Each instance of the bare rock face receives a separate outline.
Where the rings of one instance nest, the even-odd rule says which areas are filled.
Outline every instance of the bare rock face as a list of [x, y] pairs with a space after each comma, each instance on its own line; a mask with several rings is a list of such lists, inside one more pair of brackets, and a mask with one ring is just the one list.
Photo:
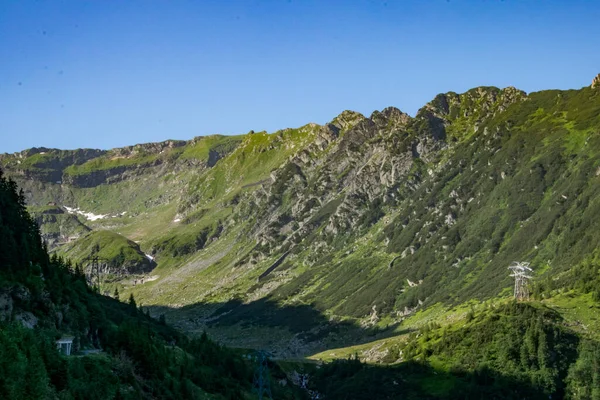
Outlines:
[[25, 328], [32, 329], [37, 325], [38, 321], [37, 317], [34, 316], [33, 313], [29, 312], [24, 312], [17, 314], [15, 317], [16, 320], [21, 322], [21, 323]]
[[593, 80], [591, 86], [593, 88], [600, 87], [600, 74], [598, 74]]
[[345, 110], [332, 121], [331, 124], [338, 128], [343, 132], [351, 129], [355, 126], [361, 121], [366, 118], [360, 113], [348, 110]]

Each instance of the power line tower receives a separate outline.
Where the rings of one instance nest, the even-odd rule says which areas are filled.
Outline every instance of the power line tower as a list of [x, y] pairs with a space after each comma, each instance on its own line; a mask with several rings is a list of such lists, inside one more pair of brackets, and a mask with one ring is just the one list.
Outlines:
[[255, 353], [255, 359], [258, 365], [257, 366], [254, 375], [253, 383], [254, 389], [258, 394], [258, 400], [268, 399], [272, 399], [270, 384], [268, 365], [268, 358], [271, 354], [262, 350]]
[[108, 264], [108, 260], [98, 256], [99, 250], [100, 252], [100, 248], [97, 244], [92, 250], [92, 253], [87, 257], [82, 260], [82, 264], [83, 263], [90, 265], [90, 270], [89, 274], [85, 274], [88, 276], [88, 282], [96, 291], [100, 292], [101, 278], [101, 266]]
[[510, 276], [515, 278], [514, 296], [517, 301], [528, 300], [529, 298], [528, 284], [528, 280], [533, 278], [528, 274], [534, 271], [529, 267], [530, 263], [528, 262], [514, 262], [508, 267], [512, 272]]

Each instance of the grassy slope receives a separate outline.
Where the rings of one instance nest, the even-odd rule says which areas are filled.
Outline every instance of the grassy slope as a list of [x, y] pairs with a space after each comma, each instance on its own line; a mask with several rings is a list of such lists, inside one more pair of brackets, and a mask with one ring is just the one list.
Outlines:
[[[0, 291], [6, 306], [0, 326], [0, 390], [3, 399], [99, 399], [184, 398], [219, 399], [232, 398], [251, 398], [252, 365], [236, 352], [221, 347], [205, 337], [192, 342], [171, 328], [144, 315], [131, 298], [127, 304], [99, 294], [87, 286], [85, 277], [68, 262], [56, 257], [49, 257], [38, 233], [36, 224], [26, 211], [24, 198], [17, 194], [16, 185], [5, 180], [0, 172], [0, 231], [3, 239], [0, 243]], [[54, 341], [65, 335], [74, 337], [73, 353], [69, 358], [60, 354]], [[277, 398], [296, 398], [292, 389], [275, 387]], [[103, 239], [113, 244], [112, 233], [93, 234], [100, 243]], [[36, 328], [24, 327], [19, 319], [26, 315]], [[100, 353], [87, 355], [78, 352], [83, 349], [94, 349]]]
[[136, 243], [114, 232], [101, 230], [91, 232], [77, 241], [66, 245], [61, 250], [61, 254], [75, 262], [79, 262], [90, 256], [93, 252], [93, 248], [97, 246], [99, 250], [97, 253], [98, 257], [110, 261], [116, 260], [122, 254], [124, 257], [123, 262], [135, 264], [147, 263], [147, 259]]
[[[256, 287], [256, 277], [276, 259], [277, 254], [261, 260], [249, 270], [238, 271], [231, 267], [238, 257], [228, 255], [214, 267], [198, 270], [185, 287], [161, 288], [160, 294], [154, 293], [153, 285], [135, 290], [154, 304], [188, 304], [192, 301], [224, 301], [240, 295], [249, 298], [263, 286], [284, 282], [272, 295], [283, 304], [297, 302], [313, 305], [322, 312], [357, 318], [368, 316], [374, 303], [385, 312], [415, 306], [418, 300], [426, 300], [427, 304], [461, 302], [472, 297], [485, 298], [496, 294], [510, 285], [505, 266], [515, 259], [531, 259], [540, 273], [548, 270], [547, 260], [555, 257], [553, 269], [557, 271], [570, 265], [595, 246], [597, 242], [583, 233], [591, 227], [584, 224], [571, 231], [563, 229], [566, 221], [584, 220], [577, 215], [585, 204], [587, 213], [594, 214], [597, 185], [593, 184], [599, 146], [594, 133], [598, 124], [594, 112], [599, 107], [596, 94], [585, 88], [579, 91], [534, 93], [525, 101], [514, 105], [484, 122], [476, 135], [472, 132], [459, 138], [457, 143], [439, 156], [447, 164], [430, 179], [425, 179], [409, 201], [392, 209], [386, 209], [387, 216], [358, 241], [349, 243], [319, 262], [319, 269], [307, 266], [301, 260], [310, 258], [310, 250], [302, 251], [290, 261], [292, 268]], [[242, 186], [267, 178], [270, 170], [306, 141], [288, 143], [285, 147], [290, 153], [281, 152], [278, 135], [249, 135], [237, 150], [193, 183], [190, 202], [210, 211], [193, 224], [176, 228], [172, 234], [192, 238], [199, 227], [209, 225], [235, 194], [251, 189]], [[254, 245], [230, 233], [217, 248], [224, 249], [237, 240], [236, 248]], [[449, 137], [458, 137], [458, 131], [472, 125], [473, 119], [461, 119], [449, 129]], [[565, 248], [558, 253], [555, 248], [566, 237], [581, 250], [573, 251]], [[411, 246], [418, 250], [388, 267], [389, 262]], [[162, 273], [173, 273], [188, 261], [184, 258], [167, 262], [174, 267]], [[449, 228], [441, 220], [449, 213], [453, 213], [457, 223]], [[210, 247], [192, 257], [199, 260], [212, 257]], [[407, 285], [407, 278], [416, 283], [423, 278], [423, 284], [412, 288]], [[422, 171], [435, 167], [435, 161], [418, 167]], [[458, 192], [459, 200], [453, 201], [450, 193]], [[197, 291], [196, 282], [203, 282], [203, 290]], [[386, 249], [381, 246], [385, 238], [390, 239]], [[441, 211], [441, 217], [432, 212], [435, 207]], [[401, 228], [408, 221], [409, 229]], [[536, 176], [536, 168], [543, 172]]]
[[[452, 144], [433, 159], [414, 164], [412, 172], [419, 182], [413, 192], [399, 188], [399, 203], [381, 208], [386, 216], [355, 236], [340, 235], [340, 243], [326, 256], [316, 256], [308, 246], [323, 235], [322, 227], [312, 238], [305, 238], [303, 244], [276, 273], [258, 284], [257, 278], [280, 254], [269, 254], [237, 267], [236, 263], [247, 258], [255, 244], [247, 234], [251, 225], [262, 223], [250, 212], [241, 219], [236, 201], [254, 207], [250, 200], [273, 170], [313, 141], [318, 127], [311, 126], [270, 134], [260, 133], [244, 136], [236, 150], [207, 171], [166, 174], [159, 188], [176, 188], [185, 193], [183, 204], [152, 202], [167, 191], [142, 182], [122, 183], [73, 193], [76, 198], [93, 212], [133, 210], [139, 214], [96, 224], [140, 240], [146, 249], [168, 242], [167, 251], [159, 255], [158, 280], [135, 287], [134, 293], [146, 304], [183, 306], [202, 301], [217, 305], [238, 297], [248, 302], [269, 294], [280, 304], [307, 304], [329, 317], [343, 318], [358, 323], [367, 319], [374, 304], [386, 325], [398, 324], [397, 312], [424, 302], [424, 306], [449, 309], [471, 298], [493, 298], [511, 285], [505, 266], [515, 259], [531, 260], [540, 275], [567, 269], [597, 245], [595, 217], [599, 204], [597, 190], [599, 103], [597, 93], [588, 88], [577, 91], [547, 91], [530, 94], [527, 99], [497, 112], [503, 101], [499, 90], [488, 88], [494, 99], [488, 106], [483, 97], [471, 96], [477, 90], [449, 99], [447, 141]], [[217, 241], [209, 241], [189, 254], [173, 253], [196, 243], [199, 234], [221, 222], [225, 226]], [[193, 332], [203, 327], [189, 320], [204, 310], [169, 310], [171, 319]], [[207, 146], [197, 144], [182, 151], [177, 157], [193, 154], [200, 158], [208, 156]], [[456, 220], [451, 226], [443, 219], [450, 214]], [[411, 288], [406, 279], [423, 283]], [[215, 328], [230, 336], [229, 327]], [[171, 184], [184, 176], [183, 185]], [[404, 258], [395, 258], [412, 248]]]

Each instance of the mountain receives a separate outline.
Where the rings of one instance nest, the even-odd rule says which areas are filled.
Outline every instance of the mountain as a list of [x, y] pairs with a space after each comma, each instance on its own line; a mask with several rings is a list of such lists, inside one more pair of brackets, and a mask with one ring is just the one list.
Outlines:
[[[242, 399], [251, 397], [253, 364], [243, 354], [221, 347], [205, 335], [191, 340], [160, 321], [156, 321], [138, 309], [133, 295], [127, 303], [101, 295], [87, 284], [83, 271], [60, 257], [48, 255], [34, 220], [26, 211], [24, 197], [14, 182], [5, 178], [0, 171], [0, 298], [0, 396], [4, 399], [171, 399], [175, 398], [198, 399]], [[280, 398], [303, 398], [298, 389], [275, 387], [273, 393]], [[61, 338], [71, 343], [72, 355], [61, 355], [55, 342]]]
[[[434, 357], [448, 370], [457, 356], [438, 343], [444, 329], [459, 330], [448, 340], [469, 350], [463, 335], [472, 335], [476, 323], [502, 338], [530, 332], [533, 355], [546, 339], [545, 333], [570, 325], [559, 343], [568, 343], [572, 350], [556, 351], [568, 366], [576, 362], [579, 343], [595, 340], [598, 324], [593, 312], [576, 312], [573, 308], [595, 309], [600, 228], [598, 224], [600, 176], [600, 87], [596, 84], [576, 90], [548, 90], [529, 94], [514, 88], [479, 87], [460, 94], [450, 92], [436, 96], [412, 117], [391, 106], [368, 117], [347, 110], [325, 125], [312, 124], [271, 133], [250, 131], [247, 135], [202, 137], [191, 140], [139, 145], [109, 151], [33, 149], [0, 157], [0, 166], [23, 187], [32, 212], [44, 216], [44, 207], [53, 207], [71, 223], [40, 219], [42, 232], [54, 252], [83, 260], [94, 241], [113, 255], [116, 247], [131, 255], [125, 275], [107, 271], [101, 286], [106, 293], [132, 294], [155, 317], [162, 315], [174, 326], [192, 335], [206, 331], [220, 342], [237, 347], [267, 348], [278, 357], [337, 358], [358, 352], [371, 361], [385, 362]], [[531, 295], [547, 310], [510, 308], [513, 281], [507, 268], [512, 261], [528, 261], [534, 269]], [[547, 391], [566, 379], [568, 369], [549, 369], [538, 377], [534, 392]], [[471, 361], [469, 373], [488, 362], [465, 350]], [[503, 329], [488, 322], [503, 316], [515, 321]], [[544, 366], [536, 357], [514, 369]], [[545, 322], [534, 326], [520, 320], [522, 314]], [[147, 254], [157, 266], [151, 270], [142, 254]], [[410, 336], [425, 328], [430, 338]]]

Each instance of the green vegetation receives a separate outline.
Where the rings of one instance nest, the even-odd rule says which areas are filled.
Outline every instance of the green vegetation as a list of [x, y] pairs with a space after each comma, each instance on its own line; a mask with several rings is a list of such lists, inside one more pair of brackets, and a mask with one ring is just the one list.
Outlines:
[[510, 303], [491, 310], [483, 310], [478, 313], [472, 311], [466, 315], [466, 324], [459, 329], [438, 328], [427, 326], [420, 330], [421, 336], [413, 335], [400, 350], [404, 359], [428, 359], [438, 367], [456, 374], [476, 372], [484, 381], [486, 373], [491, 373], [488, 379], [500, 393], [509, 393], [516, 388], [507, 387], [505, 381], [496, 382], [493, 378], [493, 374], [499, 374], [516, 382], [526, 382], [534, 390], [526, 396], [530, 398], [545, 398], [549, 395], [563, 397], [565, 388], [564, 384], [568, 371], [568, 366], [575, 361], [578, 337], [561, 326], [559, 314], [548, 309], [538, 308], [526, 304]]
[[186, 234], [180, 233], [170, 235], [162, 238], [161, 242], [157, 244], [153, 247], [153, 250], [164, 255], [175, 257], [186, 256], [204, 248], [207, 243], [212, 240], [218, 238], [223, 228], [220, 221], [216, 221], [209, 226], [202, 227], [199, 231], [195, 229]]
[[179, 208], [184, 211], [192, 205], [196, 206], [206, 204], [217, 199], [221, 202], [236, 195], [244, 189], [269, 178], [270, 173], [283, 164], [288, 157], [306, 145], [315, 133], [317, 126], [308, 125], [297, 129], [288, 129], [269, 134], [261, 132], [247, 134], [237, 148], [224, 159], [192, 183], [189, 195]]
[[95, 157], [104, 153], [104, 152], [97, 150], [81, 149], [73, 151], [40, 148], [30, 150], [17, 159], [12, 160], [11, 165], [19, 169], [32, 172], [60, 173], [62, 169], [70, 165], [77, 164], [81, 164], [91, 157]]
[[169, 162], [175, 162], [179, 159], [184, 160], [196, 160], [213, 165], [219, 159], [233, 151], [242, 140], [242, 136], [228, 136], [214, 135], [195, 139], [190, 144], [181, 142], [176, 146], [163, 146], [159, 147], [139, 145], [134, 147], [131, 151], [111, 151], [99, 157], [94, 158], [82, 164], [68, 166], [64, 171], [66, 175], [75, 177], [105, 171], [122, 171], [129, 167], [142, 168]]
[[152, 268], [152, 264], [140, 249], [139, 245], [123, 236], [111, 231], [100, 230], [91, 232], [78, 240], [61, 248], [61, 254], [70, 259], [76, 262], [82, 262], [87, 258], [87, 263], [91, 257], [96, 256], [112, 265], [119, 268], [144, 270]]
[[[211, 156], [211, 152], [220, 158], [224, 155], [231, 153], [242, 141], [243, 136], [231, 136], [213, 135], [211, 136], [203, 137], [194, 144], [186, 146], [180, 156], [181, 159], [194, 159], [206, 162], [208, 162]], [[212, 162], [216, 162], [216, 158], [215, 160]]]
[[522, 304], [512, 302], [493, 307], [485, 307], [470, 311], [462, 322], [442, 327], [434, 323], [428, 324], [411, 334], [398, 344], [389, 348], [386, 356], [389, 363], [402, 358], [402, 363], [391, 366], [374, 366], [361, 362], [357, 354], [325, 364], [312, 372], [312, 387], [328, 398], [400, 398], [453, 399], [459, 398], [534, 399], [560, 398], [577, 399], [596, 399], [600, 394], [600, 369], [598, 365], [599, 342], [582, 338], [567, 327], [559, 314], [538, 304]]
[[131, 166], [143, 167], [150, 165], [158, 159], [158, 156], [154, 154], [142, 154], [144, 153], [133, 156], [124, 157], [106, 155], [98, 158], [95, 158], [83, 164], [70, 166], [65, 169], [64, 173], [71, 176], [86, 175], [96, 171], [100, 171], [109, 170]]
[[[132, 296], [128, 304], [97, 294], [88, 286], [79, 267], [73, 269], [71, 264], [55, 256], [50, 258], [41, 242], [37, 226], [26, 210], [23, 194], [19, 194], [15, 183], [4, 178], [0, 173], [0, 289], [4, 306], [0, 323], [0, 394], [3, 399], [132, 399], [147, 398], [234, 399], [250, 398], [252, 367], [237, 354], [214, 343], [206, 335], [190, 340], [162, 323], [156, 322], [137, 308]], [[54, 340], [65, 334], [73, 335], [75, 350], [100, 347], [105, 351], [96, 354], [65, 357], [58, 352]], [[292, 389], [274, 388], [279, 398], [297, 398]], [[34, 325], [27, 328], [20, 325], [23, 316]]]
[[[357, 351], [368, 362], [407, 363], [387, 370], [351, 361], [324, 366], [314, 388], [332, 398], [359, 392], [364, 381], [378, 382], [381, 397], [460, 398], [557, 396], [586, 399], [594, 396], [596, 366], [591, 362], [597, 350], [600, 248], [600, 90], [587, 88], [526, 94], [514, 88], [479, 87], [463, 93], [441, 93], [412, 118], [391, 107], [368, 118], [346, 111], [324, 126], [311, 124], [273, 133], [259, 132], [235, 137], [211, 136], [184, 143], [150, 144], [117, 150], [59, 167], [66, 179], [61, 186], [17, 169], [15, 157], [2, 159], [38, 207], [35, 216], [49, 235], [77, 228], [60, 229], [55, 208], [43, 206], [51, 201], [109, 217], [83, 222], [96, 232], [58, 250], [78, 260], [89, 255], [98, 243], [113, 258], [144, 257], [134, 240], [159, 262], [142, 285], [125, 278], [107, 288], [126, 300], [131, 294], [153, 314], [198, 337], [203, 331], [232, 346], [273, 349], [285, 357], [344, 358]], [[530, 261], [533, 267], [532, 303], [524, 307], [509, 302], [512, 283], [507, 266], [515, 260]], [[327, 384], [343, 377], [354, 377], [343, 392]], [[45, 155], [27, 161], [42, 168]], [[271, 268], [285, 254], [285, 260]]]
[[28, 207], [28, 211], [34, 219], [40, 228], [40, 232], [44, 241], [52, 248], [66, 242], [74, 237], [79, 237], [90, 231], [90, 228], [81, 222], [77, 216], [67, 213], [60, 207], [52, 205], [44, 206], [32, 206]]

